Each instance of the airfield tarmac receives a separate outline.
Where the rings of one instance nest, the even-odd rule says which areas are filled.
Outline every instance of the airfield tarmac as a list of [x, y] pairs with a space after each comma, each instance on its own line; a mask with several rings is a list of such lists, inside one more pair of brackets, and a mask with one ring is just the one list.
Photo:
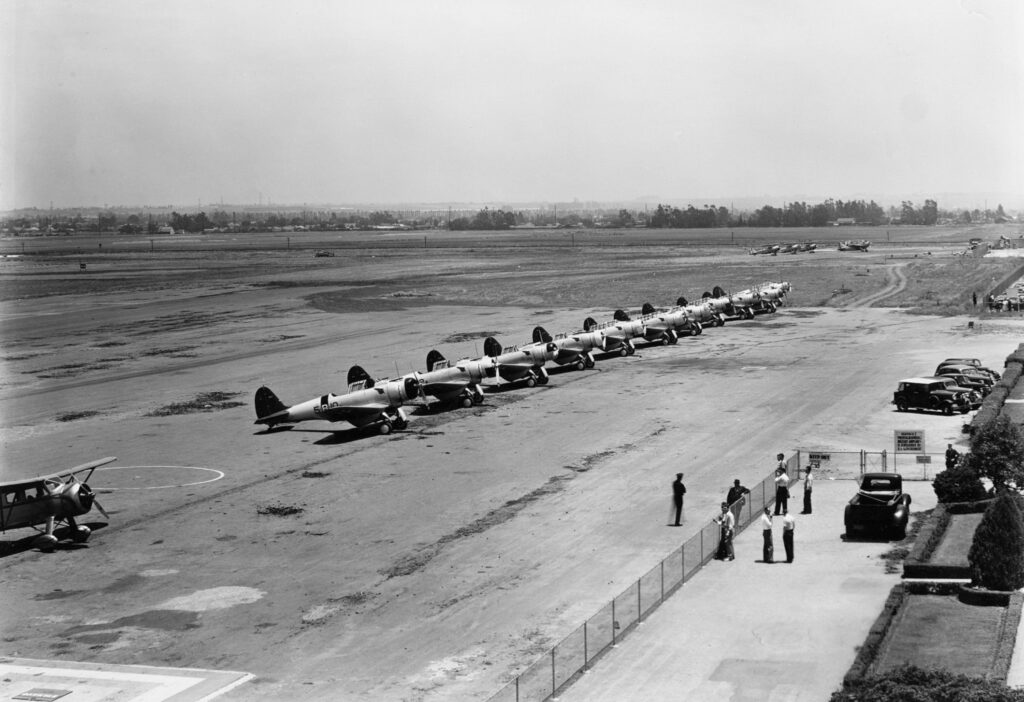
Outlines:
[[[883, 305], [903, 288], [885, 253], [860, 255], [825, 251], [799, 258], [748, 257], [744, 252], [561, 250], [354, 251], [315, 261], [310, 250], [200, 254], [113, 255], [88, 257], [89, 280], [79, 274], [79, 255], [3, 261], [0, 282], [24, 295], [5, 295], [2, 310], [3, 480], [56, 471], [109, 454], [119, 458], [90, 481], [112, 519], [85, 546], [44, 554], [20, 548], [11, 533], [0, 577], [8, 603], [0, 623], [6, 655], [22, 658], [247, 671], [256, 676], [224, 699], [484, 700], [701, 527], [735, 476], [754, 483], [770, 469], [776, 451], [891, 449], [893, 429], [924, 429], [930, 452], [961, 442], [963, 417], [896, 413], [889, 403], [898, 378], [928, 373], [945, 356], [976, 356], [997, 369], [1022, 340], [1020, 316], [986, 317], [969, 330], [966, 317], [933, 317], [857, 305], [860, 299]], [[766, 280], [793, 280], [790, 302], [777, 313], [727, 324], [673, 346], [641, 348], [635, 356], [601, 358], [593, 371], [554, 371], [547, 387], [495, 389], [482, 406], [445, 412], [413, 412], [408, 430], [386, 437], [315, 422], [268, 434], [253, 425], [252, 392], [265, 383], [288, 403], [343, 389], [347, 368], [357, 362], [377, 377], [421, 368], [431, 347], [452, 358], [481, 355], [484, 335], [522, 344], [538, 323], [552, 332], [575, 330], [586, 315], [608, 320], [614, 307], [670, 303], [718, 284], [735, 289]], [[686, 472], [688, 522], [681, 530], [665, 527], [670, 483], [676, 471]], [[829, 289], [856, 285], [846, 305], [819, 306]]]

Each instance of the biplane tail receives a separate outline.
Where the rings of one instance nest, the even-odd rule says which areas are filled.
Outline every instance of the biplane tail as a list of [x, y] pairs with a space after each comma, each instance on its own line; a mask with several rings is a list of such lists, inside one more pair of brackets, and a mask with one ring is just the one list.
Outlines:
[[541, 326], [538, 326], [534, 328], [532, 335], [532, 341], [535, 343], [548, 343], [553, 340], [550, 334]]
[[446, 360], [444, 356], [440, 352], [433, 348], [428, 354], [426, 360], [426, 367], [428, 372], [435, 370], [435, 366], [438, 362], [442, 362]]

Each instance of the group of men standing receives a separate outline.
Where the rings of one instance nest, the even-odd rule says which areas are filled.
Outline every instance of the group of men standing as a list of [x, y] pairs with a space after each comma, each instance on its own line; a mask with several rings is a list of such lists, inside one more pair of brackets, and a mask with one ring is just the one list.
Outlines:
[[[715, 557], [721, 560], [731, 560], [735, 558], [733, 541], [736, 525], [740, 517], [740, 513], [750, 491], [742, 485], [739, 479], [735, 479], [727, 494], [726, 501], [721, 504], [721, 513], [715, 520], [721, 527], [719, 550]], [[786, 563], [792, 563], [794, 559], [794, 551], [795, 517], [788, 511], [789, 489], [790, 480], [784, 454], [777, 455], [778, 462], [774, 480], [776, 489], [774, 516], [782, 516], [783, 528], [782, 538], [786, 554]], [[774, 563], [773, 526], [773, 515], [769, 506], [765, 506], [761, 519], [764, 543], [763, 548], [763, 562]], [[812, 514], [813, 464], [805, 469], [803, 496], [803, 514]], [[677, 483], [681, 486], [682, 474], [677, 474], [677, 480], [674, 484], [674, 495], [678, 495], [676, 518], [678, 523], [682, 502], [681, 494], [685, 493], [685, 487], [679, 492]]]

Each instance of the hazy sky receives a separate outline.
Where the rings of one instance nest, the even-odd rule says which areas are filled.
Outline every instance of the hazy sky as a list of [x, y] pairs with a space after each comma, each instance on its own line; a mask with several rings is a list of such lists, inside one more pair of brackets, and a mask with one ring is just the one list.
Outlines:
[[1011, 194], [1010, 207], [1024, 206], [1024, 5], [1017, 0], [621, 0], [411, 0], [0, 0], [0, 208], [130, 204], [268, 203], [616, 201], [642, 197], [665, 200], [755, 196], [845, 199], [920, 196]]

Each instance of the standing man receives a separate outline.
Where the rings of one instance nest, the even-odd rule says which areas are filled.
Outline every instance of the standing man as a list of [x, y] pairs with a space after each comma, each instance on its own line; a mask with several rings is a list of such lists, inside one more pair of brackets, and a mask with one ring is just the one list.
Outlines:
[[960, 456], [959, 452], [949, 443], [945, 455], [945, 466], [947, 470], [956, 466], [959, 460]]
[[788, 492], [789, 479], [783, 459], [783, 454], [778, 454], [779, 460], [779, 466], [776, 470], [775, 482], [776, 486], [775, 515], [777, 516], [783, 513], [787, 509], [788, 505], [789, 491]]
[[813, 463], [808, 465], [805, 471], [805, 477], [803, 495], [803, 509], [802, 514], [812, 514], [812, 489], [814, 477], [812, 471], [815, 466]]
[[746, 501], [746, 495], [750, 493], [749, 489], [741, 485], [740, 479], [734, 479], [734, 483], [727, 493], [727, 502], [734, 517], [734, 521], [738, 524], [740, 520], [740, 513], [742, 508]]
[[735, 520], [732, 513], [729, 509], [728, 503], [724, 502], [721, 505], [721, 513], [715, 520], [720, 526], [720, 543], [716, 557], [721, 560], [734, 560], [733, 537], [735, 525]]
[[974, 308], [975, 307], [977, 307], [978, 298], [977, 297], [977, 293], [975, 290], [972, 294], [972, 299]]
[[773, 548], [772, 517], [770, 508], [766, 506], [763, 511], [761, 520], [763, 531], [763, 561], [766, 563], [773, 563]]
[[675, 513], [675, 518], [673, 526], [680, 526], [681, 516], [686, 488], [682, 481], [684, 473], [676, 473], [676, 479], [672, 482], [673, 502]]
[[794, 559], [794, 543], [795, 517], [787, 511], [784, 515], [783, 522], [783, 541], [786, 554], [786, 563], [792, 563]]

